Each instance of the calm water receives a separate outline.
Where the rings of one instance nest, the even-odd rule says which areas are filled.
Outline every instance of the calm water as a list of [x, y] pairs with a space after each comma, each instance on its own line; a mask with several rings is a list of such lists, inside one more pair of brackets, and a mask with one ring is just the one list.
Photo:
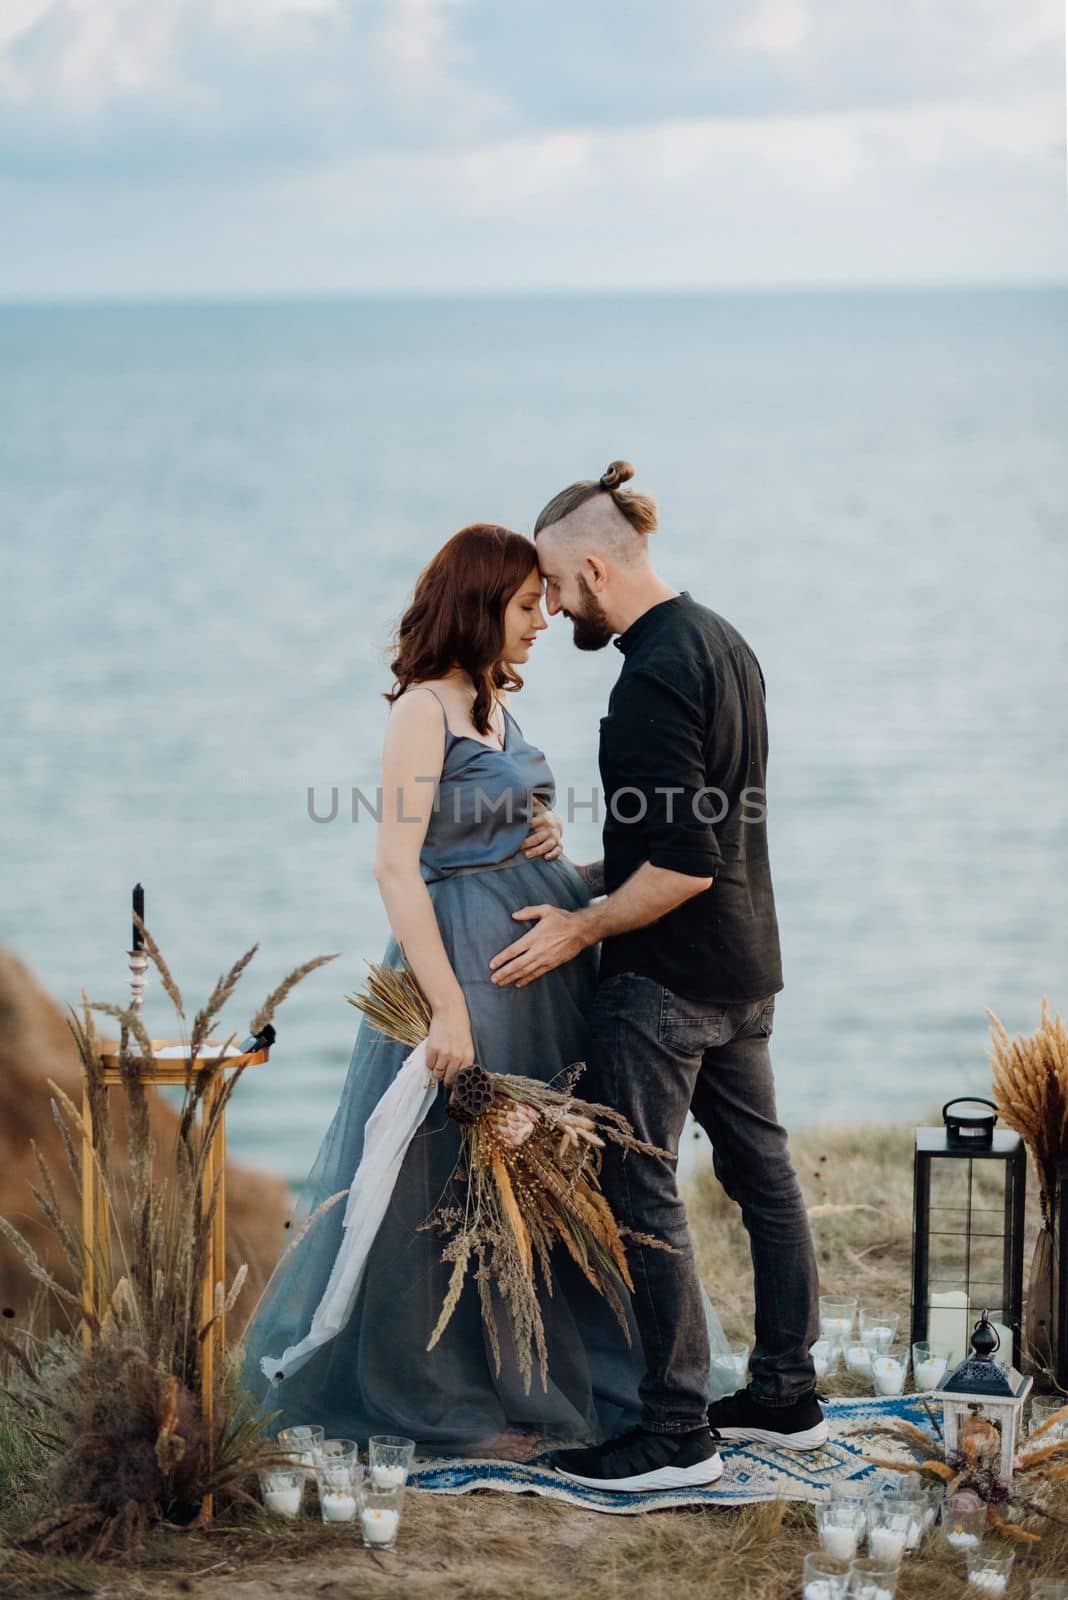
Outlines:
[[[1068, 292], [1049, 291], [123, 308], [0, 310], [0, 522], [5, 544], [3, 653], [4, 935], [60, 999], [126, 999], [129, 886], [146, 884], [148, 918], [193, 1008], [232, 959], [257, 939], [261, 947], [226, 1020], [242, 1030], [263, 993], [296, 963], [322, 951], [342, 952], [283, 1006], [271, 1065], [245, 1078], [229, 1117], [234, 1150], [300, 1180], [336, 1103], [359, 1017], [344, 1001], [388, 932], [371, 875], [373, 826], [309, 821], [307, 786], [373, 789], [383, 720], [384, 648], [418, 567], [464, 522], [490, 518], [527, 530], [550, 493], [626, 454], [662, 505], [655, 550], [664, 576], [731, 618], [758, 651], [770, 688], [769, 826], [787, 972], [774, 1034], [781, 1107], [794, 1125], [865, 1116], [921, 1118], [941, 1099], [987, 1085], [985, 1006], [1016, 1030], [1036, 1024], [1044, 991], [1063, 1009], [1068, 968], [1066, 772]], [[516, 715], [567, 782], [588, 796], [596, 782], [595, 735], [619, 655], [578, 656], [562, 623], [539, 640]], [[568, 833], [577, 859], [597, 854], [596, 830], [583, 810]], [[172, 1031], [166, 1000], [152, 987], [146, 1007], [153, 1032]]]

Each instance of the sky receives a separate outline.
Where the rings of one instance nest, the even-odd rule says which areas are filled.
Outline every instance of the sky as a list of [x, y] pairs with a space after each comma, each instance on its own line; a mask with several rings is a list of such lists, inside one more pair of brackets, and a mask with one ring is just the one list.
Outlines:
[[548, 0], [0, 0], [0, 299], [619, 289], [673, 287], [1056, 282], [1067, 280], [1064, 0]]

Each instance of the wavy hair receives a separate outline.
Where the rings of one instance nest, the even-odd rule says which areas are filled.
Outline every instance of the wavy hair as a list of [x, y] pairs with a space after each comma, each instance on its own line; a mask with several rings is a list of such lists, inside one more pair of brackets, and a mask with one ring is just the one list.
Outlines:
[[471, 714], [473, 723], [482, 735], [491, 732], [490, 715], [497, 689], [521, 690], [523, 681], [512, 665], [503, 661], [505, 607], [538, 563], [537, 550], [531, 540], [502, 526], [475, 523], [455, 532], [419, 575], [410, 604], [400, 620], [394, 643], [395, 655], [390, 664], [396, 683], [384, 697], [392, 704], [412, 683], [438, 678], [459, 666], [476, 686]]

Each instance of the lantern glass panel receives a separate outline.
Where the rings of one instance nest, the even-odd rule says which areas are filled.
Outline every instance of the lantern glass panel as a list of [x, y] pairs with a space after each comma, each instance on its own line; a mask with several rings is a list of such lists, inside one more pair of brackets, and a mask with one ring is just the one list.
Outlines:
[[1018, 1287], [1022, 1266], [1023, 1158], [1018, 1135], [996, 1130], [992, 1147], [984, 1154], [948, 1147], [944, 1128], [917, 1131], [917, 1213], [915, 1219], [913, 1307], [913, 1336], [947, 1346], [958, 1359], [964, 1354], [973, 1325], [985, 1308], [1002, 1333], [1001, 1359], [1013, 1359], [1012, 1339], [1005, 1335], [1019, 1327]]

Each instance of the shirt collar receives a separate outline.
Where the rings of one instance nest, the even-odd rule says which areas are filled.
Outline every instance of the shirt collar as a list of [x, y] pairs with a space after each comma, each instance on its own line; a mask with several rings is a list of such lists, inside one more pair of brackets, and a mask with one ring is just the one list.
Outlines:
[[613, 640], [614, 645], [626, 656], [659, 620], [664, 620], [681, 601], [690, 601], [689, 592], [684, 590], [680, 594], [669, 599], [655, 604], [642, 614], [622, 633]]

